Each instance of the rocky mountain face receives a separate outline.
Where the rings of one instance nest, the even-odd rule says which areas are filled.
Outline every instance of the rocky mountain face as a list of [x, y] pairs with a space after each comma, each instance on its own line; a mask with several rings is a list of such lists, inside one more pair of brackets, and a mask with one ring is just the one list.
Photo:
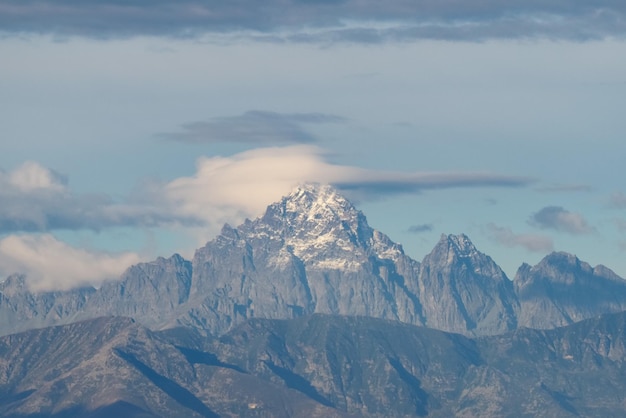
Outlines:
[[514, 281], [515, 288], [521, 307], [518, 320], [520, 325], [526, 327], [547, 329], [569, 324], [610, 312], [618, 312], [626, 310], [626, 282], [605, 266], [599, 265], [594, 268], [570, 254], [561, 252], [550, 254], [534, 267], [524, 264], [519, 268]]
[[424, 315], [427, 319], [426, 325], [430, 327], [464, 334], [485, 335], [499, 334], [515, 328], [517, 324], [517, 314], [519, 306], [512, 283], [498, 265], [489, 257], [477, 250], [466, 235], [451, 235], [442, 237], [431, 253], [426, 256], [422, 262], [418, 281], [421, 291]]
[[[0, 416], [5, 417], [133, 417], [184, 417], [255, 416], [257, 402], [263, 401], [265, 416], [340, 417], [345, 414], [322, 405], [304, 395], [261, 379], [233, 365], [222, 363], [212, 354], [180, 346], [141, 326], [130, 319], [106, 317], [67, 325], [30, 331], [0, 338]], [[194, 333], [187, 333], [193, 341]]]
[[0, 337], [0, 416], [29, 418], [66, 417], [349, 417], [391, 417], [424, 416], [495, 417], [508, 416], [595, 417], [620, 416], [623, 412], [623, 394], [626, 389], [626, 314], [618, 313], [552, 330], [521, 329], [512, 333], [475, 339], [426, 328], [373, 318], [316, 315], [287, 320], [252, 319], [220, 337], [204, 337], [188, 329], [172, 329], [161, 332], [151, 331], [126, 318], [103, 318]]
[[535, 266], [523, 265], [512, 282], [491, 258], [477, 250], [466, 235], [444, 235], [420, 264], [404, 254], [402, 247], [368, 225], [365, 216], [331, 187], [304, 186], [268, 207], [264, 215], [234, 228], [228, 225], [188, 261], [177, 255], [131, 266], [119, 280], [107, 281], [99, 287], [56, 292], [31, 293], [24, 276], [14, 274], [0, 284], [0, 336], [0, 417], [28, 418], [99, 417], [381, 417], [622, 416], [626, 386], [626, 281], [604, 266], [592, 267], [567, 253], [552, 253]]
[[334, 189], [328, 186], [306, 185], [268, 207], [264, 215], [234, 228], [226, 224], [220, 235], [198, 250], [190, 262], [177, 255], [130, 267], [119, 280], [106, 282], [98, 289], [88, 288], [64, 292], [30, 293], [22, 276], [13, 276], [0, 284], [0, 335], [51, 325], [108, 315], [128, 316], [155, 330], [188, 325], [207, 334], [220, 335], [251, 318], [291, 319], [316, 313], [375, 317], [474, 336], [499, 334], [521, 326], [547, 328], [568, 324], [605, 313], [626, 310], [626, 282], [604, 266], [593, 268], [570, 255], [551, 254], [535, 267], [522, 265], [514, 281], [510, 281], [491, 258], [477, 250], [466, 235], [443, 235], [431, 253], [420, 263], [404, 254], [402, 247], [368, 225], [365, 216]]
[[160, 257], [153, 262], [137, 264], [129, 268], [118, 281], [105, 281], [97, 291], [92, 294], [84, 305], [79, 317], [83, 319], [109, 315], [125, 316], [139, 319], [141, 323], [149, 327], [158, 328], [169, 322], [177, 313], [177, 309], [188, 301], [192, 280], [192, 264], [177, 254], [167, 259]]
[[383, 234], [369, 227], [362, 213], [330, 187], [308, 187], [300, 188], [280, 201], [269, 206], [263, 216], [253, 221], [247, 221], [236, 229], [226, 225], [218, 237], [196, 252], [193, 262], [193, 280], [188, 313], [178, 320], [181, 324], [205, 327], [220, 333], [249, 318], [292, 318], [315, 313], [369, 316], [422, 324], [421, 309], [415, 293], [418, 264], [406, 256], [400, 247]]
[[30, 329], [43, 327], [61, 323], [67, 323], [77, 320], [84, 308], [86, 302], [96, 291], [92, 288], [80, 288], [69, 291], [47, 292], [31, 292], [27, 286], [26, 279], [23, 275], [15, 274], [0, 283], [0, 336]]

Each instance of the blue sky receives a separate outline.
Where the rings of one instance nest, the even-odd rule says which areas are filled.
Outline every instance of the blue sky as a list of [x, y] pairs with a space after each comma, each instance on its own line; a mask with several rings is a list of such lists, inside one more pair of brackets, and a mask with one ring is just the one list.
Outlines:
[[521, 262], [535, 263], [552, 250], [572, 252], [593, 265], [602, 263], [626, 277], [626, 187], [624, 183], [626, 148], [626, 5], [612, 1], [570, 2], [555, 1], [373, 2], [360, 1], [216, 2], [194, 0], [145, 2], [0, 1], [0, 277], [19, 271], [28, 273], [35, 288], [65, 288], [116, 276], [129, 264], [179, 252], [188, 257], [227, 222], [232, 224], [260, 215], [265, 207], [303, 181], [330, 182], [341, 188], [368, 217], [370, 224], [404, 245], [406, 253], [419, 260], [431, 250], [442, 233], [467, 233], [481, 251], [491, 255], [512, 279]]

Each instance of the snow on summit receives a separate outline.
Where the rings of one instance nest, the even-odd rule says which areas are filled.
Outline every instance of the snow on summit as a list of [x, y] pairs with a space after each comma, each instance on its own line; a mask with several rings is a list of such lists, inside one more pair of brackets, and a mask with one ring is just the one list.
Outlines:
[[356, 269], [361, 261], [371, 255], [376, 255], [380, 258], [395, 258], [404, 253], [399, 245], [394, 243], [385, 235], [372, 229], [367, 223], [366, 217], [332, 186], [315, 184], [302, 184], [280, 201], [269, 205], [264, 216], [242, 226], [248, 235], [269, 236], [282, 240], [285, 248], [305, 262], [327, 269]]

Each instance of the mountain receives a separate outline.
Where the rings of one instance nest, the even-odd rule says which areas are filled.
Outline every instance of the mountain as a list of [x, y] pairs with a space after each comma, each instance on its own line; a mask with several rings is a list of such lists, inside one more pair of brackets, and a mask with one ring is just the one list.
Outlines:
[[432, 251], [420, 263], [407, 256], [400, 245], [368, 225], [366, 217], [331, 186], [304, 185], [268, 207], [264, 215], [235, 227], [226, 224], [218, 236], [196, 251], [192, 261], [177, 255], [131, 266], [119, 279], [105, 282], [98, 289], [86, 288], [60, 292], [31, 293], [23, 276], [13, 275], [0, 285], [0, 335], [103, 316], [128, 316], [155, 331], [185, 325], [206, 334], [221, 335], [252, 318], [292, 319], [317, 313], [335, 315], [365, 316], [391, 320], [474, 336], [501, 334], [520, 326], [550, 328], [626, 309], [626, 282], [602, 265], [594, 268], [565, 253], [550, 255], [535, 267], [522, 265], [514, 281], [509, 280], [492, 258], [478, 251], [466, 235], [443, 235]]
[[418, 416], [441, 417], [498, 417], [505, 416], [598, 417], [623, 415], [623, 394], [626, 389], [626, 312], [605, 316], [552, 330], [522, 329], [502, 335], [472, 339], [456, 334], [376, 318], [315, 315], [288, 320], [251, 319], [218, 338], [204, 337], [188, 329], [172, 329], [160, 332], [151, 331], [127, 318], [103, 318], [0, 337], [0, 417], [42, 418], [77, 417], [233, 417], [237, 416], [296, 417], [395, 417]]
[[0, 335], [5, 335], [29, 329], [38, 328], [61, 323], [67, 323], [77, 320], [84, 308], [87, 301], [97, 290], [90, 287], [74, 289], [70, 291], [33, 292], [28, 289], [25, 275], [16, 274], [10, 276], [0, 283]]
[[[626, 383], [626, 311], [585, 320], [568, 326], [549, 330], [520, 329], [510, 334], [478, 339], [478, 345], [484, 359], [489, 359], [489, 365], [499, 376], [498, 392], [503, 393], [502, 389], [506, 389], [502, 411], [512, 416], [567, 416], [602, 417], [623, 415], [623, 395]], [[477, 392], [485, 398], [485, 392]]]
[[166, 324], [177, 314], [177, 310], [188, 301], [192, 279], [192, 263], [176, 254], [167, 259], [160, 257], [151, 262], [138, 264], [130, 267], [118, 280], [105, 281], [98, 290], [91, 295], [84, 305], [79, 317], [85, 319], [107, 315], [126, 316], [136, 318], [145, 326], [159, 328]]
[[524, 416], [570, 417], [574, 416], [601, 417], [623, 415], [623, 391], [626, 387], [626, 312], [584, 321], [567, 327], [544, 331], [523, 329], [497, 336], [471, 339], [460, 335], [372, 318], [351, 318], [332, 316], [316, 316], [286, 321], [253, 320], [221, 337], [210, 349], [222, 359], [257, 374], [308, 392], [332, 406], [362, 416], [395, 417], [416, 416], [448, 417], [452, 416], [481, 417]]
[[517, 324], [517, 314], [519, 307], [512, 283], [498, 265], [488, 256], [478, 251], [466, 235], [442, 235], [440, 240], [430, 254], [425, 257], [421, 265], [419, 280], [422, 298], [423, 314], [427, 318], [426, 325], [433, 328], [466, 334], [483, 335], [499, 334], [515, 328]]
[[623, 414], [623, 394], [626, 389], [626, 282], [603, 265], [594, 267], [567, 253], [551, 253], [534, 267], [523, 264], [512, 282], [489, 256], [480, 252], [466, 235], [444, 235], [421, 263], [405, 255], [402, 247], [368, 225], [366, 217], [332, 187], [306, 184], [268, 207], [264, 215], [235, 227], [225, 225], [219, 235], [197, 251], [191, 261], [177, 255], [131, 266], [119, 279], [106, 281], [98, 288], [32, 293], [24, 275], [12, 275], [0, 284], [0, 334], [10, 334], [0, 338], [0, 417], [26, 418], [99, 417], [188, 417], [245, 416], [256, 417], [555, 416], [618, 416]]
[[249, 318], [292, 318], [313, 313], [372, 316], [412, 323], [423, 323], [418, 297], [414, 293], [417, 289], [416, 278], [419, 264], [405, 255], [402, 248], [383, 234], [370, 228], [363, 214], [330, 186], [302, 186], [280, 201], [269, 206], [263, 216], [234, 228], [226, 225], [219, 236], [197, 251], [193, 260], [193, 278], [188, 313], [178, 320], [180, 324], [204, 327], [220, 333]]
[[[346, 414], [321, 404], [289, 388], [266, 381], [234, 366], [219, 362], [212, 354], [178, 346], [130, 319], [105, 317], [61, 326], [30, 331], [0, 338], [0, 417], [42, 418], [99, 417], [180, 417], [259, 416], [256, 410], [261, 404], [265, 416], [286, 417], [342, 417]], [[182, 332], [193, 341], [195, 334]]]
[[547, 329], [570, 324], [605, 313], [626, 311], [626, 281], [603, 265], [592, 267], [573, 255], [561, 252], [554, 252], [532, 267], [524, 263], [517, 272], [514, 283], [520, 304], [519, 324], [526, 327]]

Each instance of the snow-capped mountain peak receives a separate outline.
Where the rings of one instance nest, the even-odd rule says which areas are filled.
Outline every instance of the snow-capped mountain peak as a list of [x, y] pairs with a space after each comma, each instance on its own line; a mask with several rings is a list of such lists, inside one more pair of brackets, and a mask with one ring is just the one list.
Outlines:
[[359, 211], [344, 197], [334, 188], [328, 185], [312, 184], [304, 184], [297, 187], [293, 192], [286, 196], [277, 204], [281, 206], [283, 216], [293, 221], [313, 223], [325, 223], [335, 221], [353, 221], [359, 215]]
[[268, 239], [276, 243], [283, 249], [274, 256], [275, 263], [288, 262], [291, 253], [305, 262], [320, 268], [352, 270], [357, 269], [362, 262], [372, 255], [382, 259], [395, 259], [404, 254], [401, 246], [392, 242], [387, 236], [374, 230], [369, 226], [365, 217], [354, 205], [332, 186], [316, 184], [304, 184], [299, 186], [279, 201], [269, 205], [264, 215], [237, 228], [236, 236], [247, 241], [264, 240]]

